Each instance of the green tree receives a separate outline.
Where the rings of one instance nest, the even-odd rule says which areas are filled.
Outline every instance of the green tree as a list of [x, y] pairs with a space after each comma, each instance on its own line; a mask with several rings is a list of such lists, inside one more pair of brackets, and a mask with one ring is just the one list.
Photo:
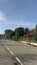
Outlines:
[[29, 28], [25, 28], [24, 32], [25, 32], [26, 35], [28, 31], [29, 33]]
[[35, 28], [35, 32], [37, 35], [37, 24]]
[[13, 34], [14, 36], [14, 32], [11, 30], [7, 29], [6, 31], [5, 29], [5, 36], [7, 39], [11, 39], [12, 37]]
[[36, 24], [35, 31], [35, 39], [37, 42], [37, 26]]
[[24, 34], [24, 28], [20, 27], [18, 28], [16, 28], [15, 31], [15, 36], [16, 40], [19, 40], [19, 36], [23, 36]]

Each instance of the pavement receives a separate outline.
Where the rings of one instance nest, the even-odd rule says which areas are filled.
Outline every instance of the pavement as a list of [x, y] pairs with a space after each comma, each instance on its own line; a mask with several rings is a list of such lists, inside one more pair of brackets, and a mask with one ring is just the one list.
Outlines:
[[0, 40], [0, 65], [14, 65], [15, 61], [14, 57], [12, 56], [4, 46]]
[[25, 45], [25, 44], [35, 46], [37, 47], [37, 43], [33, 42], [31, 42], [19, 41], [21, 43]]
[[12, 52], [14, 53], [15, 57], [16, 57], [21, 61], [23, 65], [37, 65], [37, 47], [32, 46], [28, 44], [22, 44], [22, 43], [9, 40], [2, 40], [1, 42], [7, 46], [11, 51]]

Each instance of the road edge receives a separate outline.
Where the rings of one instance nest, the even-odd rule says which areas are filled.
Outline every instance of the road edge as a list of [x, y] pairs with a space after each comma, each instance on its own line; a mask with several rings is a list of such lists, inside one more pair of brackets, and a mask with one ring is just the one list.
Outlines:
[[31, 42], [20, 41], [20, 43], [29, 45], [36, 46], [37, 48], [37, 43]]

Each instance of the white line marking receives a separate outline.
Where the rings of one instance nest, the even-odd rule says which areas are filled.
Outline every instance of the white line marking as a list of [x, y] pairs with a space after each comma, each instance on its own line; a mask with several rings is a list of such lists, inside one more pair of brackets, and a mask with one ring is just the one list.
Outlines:
[[24, 65], [22, 63], [18, 58], [19, 57], [15, 57], [14, 53], [4, 44], [5, 48], [13, 55], [14, 55], [14, 56], [18, 63], [20, 63], [20, 65]]
[[13, 56], [15, 54], [10, 50], [10, 52]]
[[16, 57], [14, 58], [22, 65], [23, 65], [20, 60]]
[[13, 55], [15, 54], [6, 46], [5, 46], [9, 52]]

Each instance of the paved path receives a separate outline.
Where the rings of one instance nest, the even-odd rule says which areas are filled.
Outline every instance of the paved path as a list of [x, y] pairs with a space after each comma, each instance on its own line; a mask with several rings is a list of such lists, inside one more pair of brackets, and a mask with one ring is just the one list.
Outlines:
[[37, 47], [35, 47], [28, 45], [25, 44], [25, 45], [19, 43], [14, 41], [4, 40], [2, 40], [2, 43], [4, 43], [15, 55], [16, 56], [20, 59], [23, 64], [24, 65], [37, 65]]
[[0, 42], [0, 65], [14, 65], [14, 60], [15, 62], [14, 58], [7, 50], [3, 45], [1, 41]]

